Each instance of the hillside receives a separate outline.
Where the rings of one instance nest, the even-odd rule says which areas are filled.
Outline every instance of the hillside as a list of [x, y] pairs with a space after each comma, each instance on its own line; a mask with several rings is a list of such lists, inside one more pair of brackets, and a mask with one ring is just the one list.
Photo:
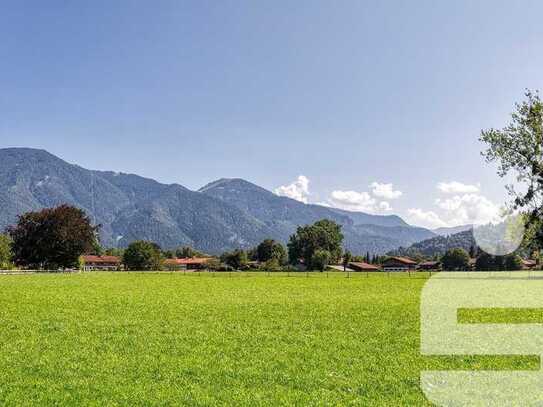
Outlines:
[[91, 171], [66, 162], [44, 151], [28, 149], [2, 149], [0, 153], [0, 201], [2, 208], [0, 215], [0, 230], [16, 221], [16, 216], [26, 211], [66, 203], [80, 207], [88, 213], [94, 222], [101, 225], [101, 241], [106, 246], [124, 246], [136, 239], [154, 240], [164, 247], [174, 247], [186, 244], [213, 253], [232, 248], [249, 245], [273, 235], [273, 231], [261, 222], [237, 209], [211, 197], [187, 189], [179, 185], [165, 185], [139, 176], [109, 172]]
[[247, 248], [255, 245], [267, 237], [286, 242], [297, 226], [312, 223], [323, 218], [331, 219], [343, 225], [346, 248], [356, 253], [382, 253], [433, 236], [433, 232], [407, 225], [401, 218], [394, 216], [379, 216], [337, 210], [316, 205], [307, 205], [291, 199], [278, 196], [256, 185], [240, 179], [223, 179], [210, 184], [198, 191], [192, 191], [178, 184], [165, 185], [153, 180], [135, 175], [103, 171], [93, 171], [68, 163], [45, 151], [25, 148], [0, 149], [0, 230], [15, 222], [18, 215], [27, 211], [67, 203], [84, 209], [95, 223], [101, 225], [101, 240], [104, 245], [124, 247], [135, 239], [147, 239], [155, 241], [165, 248], [188, 245], [210, 253], [217, 253], [239, 247]]
[[448, 227], [443, 227], [431, 230], [436, 234], [442, 236], [447, 236], [467, 231], [473, 229], [473, 225], [460, 225], [462, 226]]
[[426, 257], [432, 257], [438, 255], [443, 255], [447, 250], [457, 248], [462, 248], [469, 252], [471, 247], [476, 245], [473, 236], [472, 230], [466, 231], [446, 236], [439, 236], [412, 244], [412, 245], [406, 248], [402, 247], [389, 253], [391, 255], [398, 255], [413, 256], [422, 255]]
[[206, 185], [199, 191], [235, 206], [260, 220], [270, 227], [277, 231], [282, 241], [286, 241], [291, 234], [295, 232], [297, 226], [312, 223], [323, 218], [331, 219], [343, 225], [343, 230], [346, 240], [345, 244], [346, 248], [356, 253], [383, 253], [392, 249], [436, 236], [433, 232], [423, 228], [419, 228], [410, 226], [397, 216], [382, 216], [334, 209], [317, 205], [306, 204], [284, 197], [280, 197], [265, 189], [241, 179], [222, 179]]

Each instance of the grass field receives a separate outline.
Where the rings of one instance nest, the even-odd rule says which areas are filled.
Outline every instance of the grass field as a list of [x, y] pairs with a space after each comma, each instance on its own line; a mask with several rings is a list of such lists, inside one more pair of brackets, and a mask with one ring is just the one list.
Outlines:
[[297, 275], [234, 274], [205, 275], [174, 273], [88, 273], [0, 276], [0, 405], [42, 404], [143, 405], [379, 405], [383, 406], [428, 405], [418, 386], [420, 370], [428, 368], [538, 368], [538, 360], [529, 357], [503, 358], [424, 358], [419, 355], [419, 292], [427, 279], [419, 274], [415, 277], [357, 274], [348, 279], [341, 273]]

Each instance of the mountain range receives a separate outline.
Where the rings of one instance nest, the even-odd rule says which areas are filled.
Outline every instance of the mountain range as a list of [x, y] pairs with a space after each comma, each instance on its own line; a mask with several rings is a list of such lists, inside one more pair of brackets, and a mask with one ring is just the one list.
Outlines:
[[285, 243], [298, 226], [312, 223], [323, 218], [331, 219], [341, 224], [345, 239], [345, 248], [355, 253], [382, 253], [436, 236], [434, 232], [427, 229], [410, 226], [397, 215], [383, 216], [348, 211], [300, 202], [286, 197], [282, 197], [242, 179], [219, 179], [194, 192], [178, 184], [164, 184], [137, 175], [106, 171], [89, 170], [67, 162], [43, 150], [24, 148], [0, 148], [0, 230], [17, 221], [17, 216], [25, 212], [66, 203], [82, 208], [95, 224], [101, 224], [101, 243], [108, 247], [126, 247], [132, 240], [143, 239], [155, 241], [165, 249], [187, 245], [212, 254], [236, 248], [250, 248], [266, 238], [273, 238]]
[[472, 230], [474, 226], [473, 224], [467, 224], [469, 225], [464, 225], [452, 227], [443, 227], [431, 230], [438, 235], [443, 236], [448, 236], [456, 234], [467, 231]]

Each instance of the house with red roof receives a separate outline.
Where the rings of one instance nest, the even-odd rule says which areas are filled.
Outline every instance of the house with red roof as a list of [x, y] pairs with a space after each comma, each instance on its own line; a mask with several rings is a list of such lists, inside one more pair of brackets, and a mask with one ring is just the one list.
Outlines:
[[201, 269], [205, 268], [207, 264], [212, 258], [200, 258], [194, 257], [192, 258], [180, 258], [166, 259], [164, 263], [165, 268], [172, 271], [179, 270], [190, 270]]
[[418, 263], [414, 260], [407, 257], [394, 256], [386, 259], [382, 264], [382, 269], [385, 271], [405, 271], [416, 270]]
[[354, 271], [369, 272], [369, 271], [374, 272], [380, 271], [381, 269], [379, 266], [371, 264], [364, 262], [351, 262], [348, 264], [348, 268]]
[[116, 256], [108, 256], [86, 255], [81, 256], [82, 269], [85, 271], [115, 271], [121, 269], [121, 259]]
[[523, 270], [533, 270], [537, 268], [537, 262], [536, 260], [526, 259], [522, 259], [522, 264]]

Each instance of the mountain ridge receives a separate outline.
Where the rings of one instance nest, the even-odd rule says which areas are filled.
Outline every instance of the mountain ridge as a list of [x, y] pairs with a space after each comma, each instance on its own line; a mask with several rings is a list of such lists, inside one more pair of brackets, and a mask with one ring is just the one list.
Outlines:
[[[21, 213], [63, 203], [74, 205], [85, 210], [93, 221], [101, 225], [101, 238], [104, 245], [124, 247], [131, 241], [138, 239], [154, 240], [166, 249], [186, 244], [213, 254], [239, 247], [246, 248], [256, 245], [265, 238], [273, 238], [285, 242], [297, 226], [310, 223], [323, 218], [329, 218], [343, 225], [346, 248], [358, 253], [369, 251], [379, 253], [434, 235], [431, 231], [409, 226], [399, 217], [382, 217], [361, 213], [343, 211], [312, 204], [307, 204], [285, 197], [281, 197], [259, 186], [239, 178], [221, 178], [193, 191], [179, 184], [164, 184], [150, 178], [119, 172], [91, 170], [67, 162], [44, 150], [25, 148], [0, 149], [0, 230], [12, 224]], [[363, 221], [375, 222], [375, 225], [360, 223]], [[386, 225], [394, 225], [400, 229], [395, 230]]]

